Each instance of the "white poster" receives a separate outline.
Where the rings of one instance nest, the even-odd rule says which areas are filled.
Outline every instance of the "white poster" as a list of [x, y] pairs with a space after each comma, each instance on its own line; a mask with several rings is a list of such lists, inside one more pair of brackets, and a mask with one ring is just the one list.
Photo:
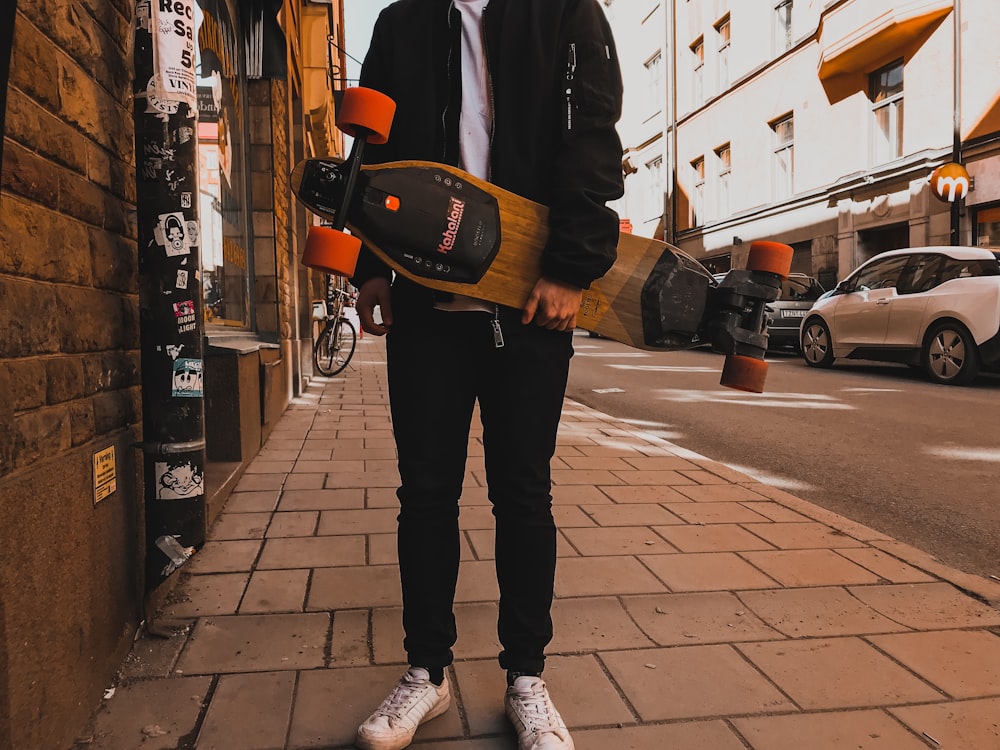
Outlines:
[[194, 111], [197, 107], [195, 0], [152, 0], [151, 5], [152, 22], [151, 31], [154, 41], [154, 75], [150, 85], [150, 95], [162, 100], [185, 103]]

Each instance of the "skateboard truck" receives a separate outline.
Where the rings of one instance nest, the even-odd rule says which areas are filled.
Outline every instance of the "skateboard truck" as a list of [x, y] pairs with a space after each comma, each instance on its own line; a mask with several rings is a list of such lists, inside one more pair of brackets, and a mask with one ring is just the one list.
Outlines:
[[324, 210], [333, 215], [332, 227], [310, 227], [302, 259], [304, 265], [328, 273], [345, 277], [353, 276], [361, 244], [360, 239], [345, 232], [349, 204], [354, 198], [356, 182], [360, 173], [366, 143], [383, 144], [387, 142], [395, 109], [395, 102], [389, 97], [373, 89], [354, 88], [346, 90], [336, 124], [341, 130], [354, 138], [350, 154], [344, 164], [324, 163], [331, 165], [318, 177], [329, 186], [331, 194], [341, 196], [337, 206], [323, 206]]

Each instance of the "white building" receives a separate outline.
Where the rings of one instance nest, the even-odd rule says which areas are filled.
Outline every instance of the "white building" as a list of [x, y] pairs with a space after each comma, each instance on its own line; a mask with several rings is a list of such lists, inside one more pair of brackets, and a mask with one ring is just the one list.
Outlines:
[[[793, 270], [814, 274], [828, 287], [866, 259], [883, 250], [926, 244], [974, 244], [1000, 246], [1000, 43], [1000, 17], [992, 0], [603, 0], [616, 36], [626, 85], [625, 111], [620, 127], [625, 152], [626, 194], [617, 208], [636, 233], [663, 237], [718, 270], [743, 265], [750, 240], [771, 238], [795, 247]], [[929, 177], [936, 168], [953, 160], [963, 164], [972, 178], [972, 188], [956, 208], [932, 195]]]

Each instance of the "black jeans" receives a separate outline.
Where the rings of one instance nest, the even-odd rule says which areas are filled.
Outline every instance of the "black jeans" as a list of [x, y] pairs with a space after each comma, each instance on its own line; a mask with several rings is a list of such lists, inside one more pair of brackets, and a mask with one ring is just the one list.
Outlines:
[[494, 315], [483, 312], [447, 312], [430, 309], [394, 311], [394, 325], [387, 339], [389, 393], [401, 480], [397, 539], [403, 598], [404, 646], [411, 666], [442, 667], [451, 664], [457, 635], [453, 607], [460, 555], [458, 518], [471, 421], [476, 400], [480, 403], [488, 491], [496, 526], [495, 561], [500, 593], [498, 635], [503, 648], [499, 664], [510, 671], [542, 672], [545, 647], [552, 638], [551, 608], [556, 557], [556, 530], [552, 515], [550, 469], [572, 353], [572, 334], [520, 323], [520, 311], [500, 308], [499, 317], [504, 346], [495, 347]]

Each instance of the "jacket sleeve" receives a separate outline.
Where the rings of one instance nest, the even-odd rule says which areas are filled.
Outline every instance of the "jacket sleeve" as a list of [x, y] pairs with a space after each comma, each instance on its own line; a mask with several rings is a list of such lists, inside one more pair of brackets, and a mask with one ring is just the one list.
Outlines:
[[[391, 95], [388, 72], [391, 68], [392, 47], [388, 39], [389, 20], [384, 9], [380, 14], [374, 26], [370, 45], [362, 66], [359, 85]], [[377, 276], [392, 280], [392, 270], [366, 246], [361, 247], [354, 275], [349, 281], [358, 289], [367, 281]], [[364, 163], [379, 163], [391, 160], [388, 154], [382, 153], [386, 147], [365, 144]]]
[[625, 191], [621, 164], [622, 146], [615, 126], [621, 116], [623, 87], [618, 57], [609, 24], [596, 0], [581, 0], [573, 4], [567, 14], [561, 43], [565, 52], [566, 69], [556, 75], [560, 88], [557, 101], [562, 110], [553, 152], [553, 196], [550, 205], [550, 236], [543, 256], [542, 271], [547, 277], [582, 288], [604, 275], [615, 261], [619, 229], [618, 214], [606, 204], [621, 197]]

